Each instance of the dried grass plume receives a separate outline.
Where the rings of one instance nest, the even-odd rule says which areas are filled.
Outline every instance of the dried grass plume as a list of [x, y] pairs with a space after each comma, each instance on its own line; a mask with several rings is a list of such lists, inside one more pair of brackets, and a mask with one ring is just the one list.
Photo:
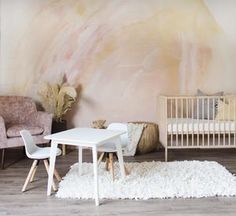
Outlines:
[[62, 121], [65, 114], [70, 110], [71, 110], [72, 106], [75, 102], [77, 98], [77, 97], [80, 92], [81, 88], [78, 88], [78, 93], [75, 87], [69, 85], [66, 81], [65, 77], [64, 77], [59, 81], [61, 82], [54, 84], [46, 82], [41, 88], [38, 93], [41, 99], [41, 101], [42, 105], [46, 112], [52, 113], [54, 117], [54, 120], [58, 122]]

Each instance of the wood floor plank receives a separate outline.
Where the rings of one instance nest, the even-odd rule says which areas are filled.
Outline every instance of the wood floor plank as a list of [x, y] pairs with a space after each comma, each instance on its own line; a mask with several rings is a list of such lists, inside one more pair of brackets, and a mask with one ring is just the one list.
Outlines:
[[[47, 175], [42, 164], [39, 165], [34, 182], [28, 185], [28, 190], [24, 193], [20, 192], [28, 171], [31, 165], [32, 161], [25, 158], [10, 166], [4, 170], [0, 170], [0, 216], [10, 215], [25, 216], [40, 216], [44, 215], [57, 216], [92, 216], [96, 215], [109, 216], [125, 215], [134, 216], [150, 216], [163, 215], [176, 216], [181, 215], [202, 216], [209, 215], [211, 216], [236, 215], [236, 197], [219, 197], [195, 199], [167, 199], [137, 200], [102, 200], [101, 206], [96, 207], [93, 200], [83, 200], [57, 199], [54, 195], [50, 197], [46, 197], [47, 179]], [[216, 161], [223, 165], [232, 173], [236, 173], [236, 150], [222, 150], [170, 150], [169, 155], [170, 160], [207, 160]], [[77, 162], [77, 151], [71, 151], [65, 156], [59, 157], [57, 161], [57, 169], [62, 177], [69, 171], [71, 165]], [[164, 161], [164, 151], [159, 152], [127, 158], [126, 157], [125, 161], [139, 162], [144, 161]], [[11, 163], [22, 151], [17, 149], [7, 150], [7, 158], [6, 163]], [[92, 158], [90, 151], [85, 151], [84, 161], [91, 162]]]

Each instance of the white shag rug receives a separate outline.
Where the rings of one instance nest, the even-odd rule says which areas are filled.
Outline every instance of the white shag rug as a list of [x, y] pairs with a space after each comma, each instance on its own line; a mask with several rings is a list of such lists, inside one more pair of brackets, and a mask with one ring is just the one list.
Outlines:
[[[236, 196], [236, 177], [232, 174], [224, 167], [217, 162], [199, 161], [183, 161], [181, 162], [153, 162], [131, 163], [126, 163], [126, 166], [131, 173], [125, 179], [121, 179], [119, 169], [118, 162], [115, 165], [116, 180], [112, 183], [111, 174], [104, 169], [104, 163], [101, 163], [99, 170], [99, 197], [102, 199], [145, 199], [143, 200], [154, 198], [194, 198], [218, 196]], [[93, 170], [92, 163], [83, 163], [83, 176], [78, 176], [78, 164], [74, 164], [59, 185], [59, 189], [56, 195], [59, 198], [66, 198], [89, 199], [94, 197], [94, 191]]]

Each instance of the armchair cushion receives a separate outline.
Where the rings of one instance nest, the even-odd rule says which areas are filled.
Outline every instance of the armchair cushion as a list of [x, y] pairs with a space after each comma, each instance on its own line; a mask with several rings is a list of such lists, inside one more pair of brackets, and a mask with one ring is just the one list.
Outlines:
[[43, 133], [44, 131], [45, 130], [41, 127], [37, 126], [32, 126], [24, 124], [15, 124], [17, 125], [13, 125], [7, 128], [7, 137], [9, 138], [16, 137], [20, 137], [21, 135], [20, 136], [20, 131], [25, 129], [26, 130], [30, 131], [31, 135], [39, 135]]

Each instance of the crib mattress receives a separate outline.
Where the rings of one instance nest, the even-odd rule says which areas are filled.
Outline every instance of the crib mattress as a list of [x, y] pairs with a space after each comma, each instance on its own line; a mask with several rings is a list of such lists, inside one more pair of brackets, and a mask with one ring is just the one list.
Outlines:
[[186, 118], [170, 119], [169, 117], [168, 122], [168, 133], [170, 134], [185, 133], [183, 134], [192, 133], [220, 133], [235, 133], [236, 129], [236, 122], [232, 121], [225, 121], [205, 120], [201, 120]]

